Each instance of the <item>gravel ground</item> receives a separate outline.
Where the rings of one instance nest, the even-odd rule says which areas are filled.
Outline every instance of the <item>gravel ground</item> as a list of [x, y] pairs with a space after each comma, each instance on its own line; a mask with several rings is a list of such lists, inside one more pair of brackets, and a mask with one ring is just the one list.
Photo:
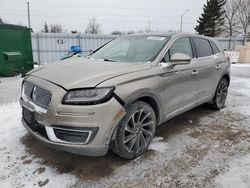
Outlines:
[[250, 65], [233, 65], [232, 70], [232, 80], [225, 110], [217, 111], [210, 110], [205, 104], [165, 123], [157, 129], [156, 137], [150, 147], [150, 150], [143, 156], [135, 160], [131, 161], [124, 160], [110, 153], [103, 157], [89, 157], [79, 156], [59, 151], [46, 147], [31, 136], [23, 127], [20, 122], [21, 114], [21, 110], [17, 101], [20, 95], [20, 85], [22, 80], [20, 77], [8, 78], [0, 78], [0, 123], [1, 127], [0, 134], [0, 187], [121, 187], [201, 187], [250, 188], [250, 183]]

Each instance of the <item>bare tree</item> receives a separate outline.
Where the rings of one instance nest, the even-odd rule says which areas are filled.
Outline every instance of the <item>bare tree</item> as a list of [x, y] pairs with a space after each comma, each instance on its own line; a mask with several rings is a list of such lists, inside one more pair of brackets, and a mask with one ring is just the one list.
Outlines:
[[228, 0], [224, 7], [223, 6], [225, 20], [224, 31], [227, 36], [229, 36], [230, 40], [229, 41], [229, 50], [231, 47], [231, 41], [232, 37], [236, 34], [238, 29], [239, 29], [239, 22], [240, 22], [238, 18], [237, 19], [239, 8], [240, 5], [242, 0]]
[[62, 25], [58, 24], [51, 24], [50, 27], [50, 32], [53, 33], [61, 33], [62, 31]]
[[43, 30], [43, 32], [48, 33], [49, 31], [47, 23], [45, 22]]
[[1, 17], [0, 19], [0, 24], [3, 24], [4, 22]]
[[239, 26], [240, 28], [239, 33], [243, 35], [244, 41], [243, 39], [243, 44], [244, 44], [247, 37], [249, 33], [249, 7], [248, 0], [240, 0], [239, 9], [237, 15], [237, 16], [239, 20]]
[[94, 15], [92, 18], [90, 18], [85, 31], [87, 33], [96, 34], [100, 33], [100, 26], [96, 21], [96, 19]]

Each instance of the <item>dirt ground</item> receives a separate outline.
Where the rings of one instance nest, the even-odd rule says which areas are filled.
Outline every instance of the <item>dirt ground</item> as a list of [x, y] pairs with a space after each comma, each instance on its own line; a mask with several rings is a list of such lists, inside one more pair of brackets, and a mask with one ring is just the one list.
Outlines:
[[[63, 179], [61, 187], [172, 187], [226, 187], [224, 178], [231, 169], [232, 163], [237, 160], [250, 155], [250, 83], [250, 67], [233, 66], [232, 71], [232, 80], [225, 110], [217, 111], [212, 110], [205, 105], [196, 108], [165, 123], [157, 128], [156, 137], [148, 152], [143, 156], [132, 161], [122, 159], [109, 152], [105, 157], [87, 157], [75, 155], [52, 149], [45, 146], [34, 138], [25, 130], [21, 130], [20, 137], [16, 141], [23, 146], [23, 152], [17, 154], [8, 148], [7, 141], [0, 146], [0, 156], [10, 155], [11, 160], [6, 159], [4, 164], [0, 165], [0, 167], [4, 169], [5, 173], [0, 174], [0, 179], [5, 183], [2, 185], [10, 185], [14, 187], [28, 187], [32, 185], [36, 187], [56, 187], [53, 181], [53, 174], [57, 175], [60, 182], [60, 174], [67, 174], [71, 176]], [[11, 179], [15, 175], [11, 173], [17, 165], [22, 169], [31, 168], [29, 171], [18, 175], [17, 182]], [[43, 175], [41, 180], [27, 183], [27, 178], [22, 180], [22, 176], [27, 176], [30, 175], [36, 177]], [[4, 90], [9, 88], [0, 85], [0, 102], [4, 100], [2, 96]], [[249, 181], [243, 178], [241, 183], [242, 187], [250, 185]], [[13, 81], [3, 79], [2, 84]], [[53, 169], [53, 173], [45, 174], [49, 169]], [[17, 96], [18, 88], [15, 92], [10, 96]], [[67, 185], [67, 178], [72, 180]], [[21, 78], [16, 78], [18, 83]], [[36, 167], [31, 167], [34, 162]], [[237, 180], [241, 181], [241, 175]], [[21, 126], [20, 121], [17, 126]], [[16, 162], [14, 159], [14, 154], [16, 157]], [[236, 185], [231, 184], [233, 188]], [[250, 170], [247, 175], [250, 175]]]

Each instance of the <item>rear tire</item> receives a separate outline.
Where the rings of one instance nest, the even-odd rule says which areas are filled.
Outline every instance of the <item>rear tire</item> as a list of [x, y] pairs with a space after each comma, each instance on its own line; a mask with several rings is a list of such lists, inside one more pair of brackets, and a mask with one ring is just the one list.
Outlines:
[[219, 83], [216, 90], [215, 95], [213, 99], [212, 104], [213, 109], [218, 110], [220, 110], [224, 108], [225, 106], [225, 102], [227, 97], [229, 84], [226, 78], [222, 78]]
[[150, 105], [146, 103], [141, 101], [137, 101], [129, 106], [126, 111], [127, 113], [120, 122], [117, 126], [117, 131], [111, 148], [113, 152], [123, 158], [128, 159], [133, 159], [138, 157], [144, 153], [148, 148], [155, 134], [156, 124], [156, 118], [155, 113], [153, 109]]

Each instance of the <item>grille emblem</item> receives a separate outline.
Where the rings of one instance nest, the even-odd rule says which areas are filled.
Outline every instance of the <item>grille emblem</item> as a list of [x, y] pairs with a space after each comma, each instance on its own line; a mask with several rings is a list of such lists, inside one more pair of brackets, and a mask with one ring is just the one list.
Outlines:
[[37, 100], [36, 93], [35, 95], [36, 90], [36, 86], [34, 86], [32, 93], [32, 98], [35, 102]]

